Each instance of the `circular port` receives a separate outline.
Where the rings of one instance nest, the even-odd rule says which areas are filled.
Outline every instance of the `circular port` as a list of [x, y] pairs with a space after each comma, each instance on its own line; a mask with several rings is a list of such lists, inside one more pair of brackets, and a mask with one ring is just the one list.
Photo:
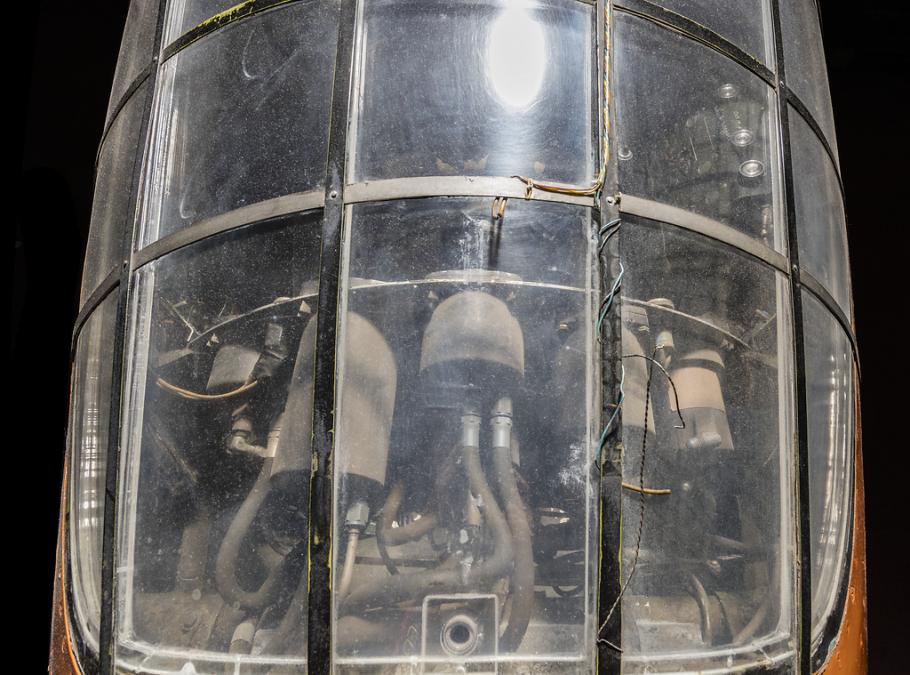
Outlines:
[[718, 97], [722, 99], [731, 99], [736, 97], [739, 93], [737, 87], [731, 83], [727, 83], [720, 86], [717, 90]]
[[453, 656], [467, 656], [475, 651], [481, 640], [481, 636], [478, 625], [474, 619], [466, 615], [457, 615], [450, 618], [443, 626], [441, 633], [441, 644], [444, 651]]
[[744, 147], [750, 145], [754, 139], [753, 133], [749, 130], [745, 129], [739, 129], [733, 133], [731, 139], [733, 144], [738, 147]]
[[764, 174], [764, 166], [762, 162], [758, 160], [752, 159], [744, 162], [740, 165], [739, 173], [746, 178], [758, 178]]

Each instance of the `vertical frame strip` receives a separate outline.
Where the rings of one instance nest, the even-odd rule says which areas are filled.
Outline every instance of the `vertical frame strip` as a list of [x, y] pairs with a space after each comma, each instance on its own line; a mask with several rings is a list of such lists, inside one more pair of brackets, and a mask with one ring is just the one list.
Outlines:
[[[620, 407], [622, 362], [620, 357], [621, 299], [616, 297], [611, 313], [603, 323], [601, 333], [597, 335], [595, 344], [600, 347], [594, 376], [599, 386], [596, 405], [600, 410], [601, 425], [611, 424], [606, 442], [596, 449], [599, 474], [593, 483], [599, 486], [598, 552], [596, 643], [597, 673], [621, 673], [622, 610], [621, 606], [622, 578], [622, 547], [621, 532], [622, 510], [622, 453], [621, 442], [622, 412]], [[598, 107], [595, 117], [595, 139], [607, 135], [606, 142], [597, 143], [599, 160], [604, 166], [604, 183], [593, 217], [598, 233], [606, 223], [619, 219], [618, 203], [609, 187], [618, 185], [617, 167], [608, 154], [614, 143], [615, 115], [611, 104], [613, 92], [612, 71], [612, 0], [598, 0], [596, 7], [597, 16], [596, 59], [594, 73]], [[621, 232], [597, 255], [595, 287], [606, 293], [607, 287], [620, 273], [619, 258]], [[594, 231], [595, 245], [600, 252], [600, 244]], [[599, 307], [603, 297], [597, 297], [595, 308]]]
[[309, 507], [307, 670], [312, 675], [326, 675], [331, 672], [332, 650], [332, 586], [331, 559], [332, 555], [334, 414], [336, 381], [336, 338], [338, 325], [340, 256], [343, 236], [344, 200], [344, 186], [353, 47], [356, 24], [356, 0], [342, 0], [340, 13], [332, 98], [325, 186], [325, 200], [319, 282], [314, 387], [314, 412], [312, 458], [313, 466], [310, 482]]
[[788, 118], [785, 61], [779, 0], [771, 0], [777, 66], [776, 97], [781, 149], [781, 168], [785, 200], [784, 208], [787, 225], [788, 251], [790, 258], [790, 284], [793, 326], [796, 402], [797, 457], [796, 461], [798, 521], [798, 560], [797, 573], [798, 601], [799, 673], [811, 675], [811, 620], [812, 616], [811, 563], [809, 528], [810, 507], [809, 503], [807, 394], [805, 371], [803, 318], [799, 260], [798, 237]]
[[121, 404], [127, 355], [125, 335], [130, 295], [130, 261], [137, 209], [142, 189], [141, 181], [148, 147], [148, 136], [158, 72], [158, 58], [163, 30], [166, 0], [160, 0], [153, 43], [153, 56], [148, 68], [148, 90], [143, 104], [144, 114], [139, 136], [143, 145], [137, 150], [133, 168], [131, 193], [127, 212], [131, 220], [124, 224], [121, 243], [121, 265], [112, 370], [111, 400], [105, 484], [101, 578], [101, 619], [99, 637], [100, 674], [105, 675], [114, 672], [115, 633], [113, 627], [116, 573], [114, 563], [115, 555], [117, 500], [119, 486]]

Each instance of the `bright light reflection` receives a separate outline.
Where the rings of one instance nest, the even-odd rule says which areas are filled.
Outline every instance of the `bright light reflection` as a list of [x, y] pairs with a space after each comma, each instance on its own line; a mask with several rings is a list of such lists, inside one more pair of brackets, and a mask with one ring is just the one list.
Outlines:
[[524, 9], [510, 7], [504, 10], [492, 25], [488, 37], [487, 60], [487, 71], [494, 93], [505, 106], [518, 109], [527, 108], [537, 96], [542, 86], [546, 62], [546, 47], [543, 29]]

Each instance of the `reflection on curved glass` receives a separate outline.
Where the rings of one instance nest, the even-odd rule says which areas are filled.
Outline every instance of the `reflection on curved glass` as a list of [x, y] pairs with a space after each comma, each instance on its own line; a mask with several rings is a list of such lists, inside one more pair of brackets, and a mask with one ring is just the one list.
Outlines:
[[714, 0], [654, 0], [655, 4], [692, 20], [731, 42], [753, 57], [767, 65], [773, 66], [774, 55], [769, 0], [748, 0], [731, 3], [725, 3]]
[[591, 134], [593, 7], [582, 3], [553, 0], [485, 0], [478, 2], [452, 2], [445, 0], [366, 0], [363, 4], [363, 24], [359, 38], [355, 75], [359, 90], [355, 112], [358, 132], [354, 144], [353, 181], [416, 176], [456, 175], [529, 176], [537, 179], [579, 184], [591, 182], [594, 150]]
[[124, 239], [132, 234], [135, 213], [130, 209], [133, 193], [138, 190], [138, 180], [134, 180], [136, 155], [144, 151], [144, 139], [141, 134], [150, 86], [146, 83], [135, 92], [112, 125], [104, 141], [97, 163], [90, 229], [86, 246], [81, 292], [81, 303], [85, 302], [91, 294], [112, 270], [120, 265], [124, 258]]
[[790, 128], [790, 142], [800, 265], [813, 275], [828, 291], [847, 316], [851, 316], [851, 288], [845, 215], [842, 195], [834, 166], [818, 139], [803, 118], [791, 108], [789, 112]]
[[168, 5], [168, 12], [166, 16], [165, 33], [163, 43], [165, 47], [187, 32], [191, 30], [207, 20], [240, 4], [237, 0], [172, 0]]
[[318, 188], [324, 181], [332, 77], [337, 34], [338, 2], [297, 2], [235, 23], [177, 53], [161, 67], [153, 133], [154, 151], [151, 161], [150, 197], [140, 241], [142, 246], [203, 219], [267, 199]]
[[352, 208], [341, 320], [336, 454], [335, 607], [334, 645], [336, 670], [355, 673], [385, 672], [410, 666], [425, 672], [591, 672], [593, 653], [593, 593], [597, 555], [592, 446], [591, 220], [587, 208], [512, 200], [499, 224], [491, 222], [490, 199], [438, 198], [356, 205]]
[[851, 343], [840, 325], [821, 303], [808, 293], [803, 292], [802, 297], [806, 369], [809, 469], [810, 538], [812, 550], [812, 622], [814, 646], [820, 638], [826, 622], [835, 609], [841, 585], [849, 569], [847, 557], [848, 537], [852, 527], [854, 416], [853, 364]]
[[615, 16], [614, 84], [616, 95], [619, 188], [622, 192], [669, 204], [717, 220], [779, 251], [785, 250], [785, 232], [777, 213], [777, 158], [772, 91], [761, 79], [711, 49], [647, 21], [618, 12]]
[[108, 106], [107, 117], [108, 123], [115, 108], [130, 86], [144, 69], [151, 64], [154, 50], [155, 25], [160, 4], [160, 0], [132, 0], [127, 16]]
[[296, 432], [313, 417], [305, 395], [312, 390], [312, 373], [297, 356], [312, 335], [306, 331], [314, 313], [319, 263], [320, 213], [287, 217], [216, 236], [170, 254], [141, 268], [136, 278], [125, 444], [118, 571], [118, 662], [155, 673], [215, 672], [217, 662], [301, 664], [300, 650], [305, 650], [307, 515], [307, 485], [290, 479], [284, 457], [309, 454], [310, 438]]
[[[794, 519], [790, 480], [792, 425], [789, 293], [784, 277], [761, 263], [702, 237], [639, 219], [625, 218], [622, 226], [624, 403], [623, 408], [623, 580], [631, 579], [622, 600], [623, 672], [689, 672], [774, 663], [793, 665], [797, 640], [793, 628]], [[639, 488], [658, 491], [642, 495]]]
[[782, 38], [784, 50], [786, 85], [807, 107], [823, 132], [836, 157], [837, 147], [824, 52], [817, 5], [816, 0], [780, 0]]
[[115, 292], [98, 305], [81, 329], [77, 343], [73, 368], [71, 417], [69, 435], [69, 553], [73, 603], [81, 637], [94, 649], [98, 648], [101, 607], [101, 577], [102, 547], [112, 374], [117, 297]]

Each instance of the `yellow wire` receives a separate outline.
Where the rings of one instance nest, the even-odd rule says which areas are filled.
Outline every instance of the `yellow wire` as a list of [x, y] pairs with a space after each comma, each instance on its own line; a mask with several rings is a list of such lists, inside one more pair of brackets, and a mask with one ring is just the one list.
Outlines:
[[672, 493], [672, 489], [654, 488], [647, 488], [625, 482], [623, 482], [622, 487], [631, 491], [647, 495], [668, 495]]
[[603, 76], [602, 137], [602, 163], [596, 180], [590, 186], [581, 186], [565, 185], [537, 180], [527, 176], [517, 175], [511, 176], [521, 181], [527, 186], [525, 198], [530, 200], [534, 189], [573, 196], [588, 196], [595, 195], [603, 188], [606, 178], [606, 171], [609, 158], [609, 135], [610, 129], [609, 110], [610, 94], [609, 90], [610, 70], [610, 55], [611, 47], [610, 40], [609, 3], [604, 1], [604, 23]]
[[191, 400], [208, 401], [221, 400], [233, 397], [248, 391], [253, 388], [258, 384], [258, 380], [245, 384], [233, 390], [219, 394], [203, 394], [184, 389], [168, 382], [162, 378], [158, 377], [156, 383], [160, 388], [184, 398]]

